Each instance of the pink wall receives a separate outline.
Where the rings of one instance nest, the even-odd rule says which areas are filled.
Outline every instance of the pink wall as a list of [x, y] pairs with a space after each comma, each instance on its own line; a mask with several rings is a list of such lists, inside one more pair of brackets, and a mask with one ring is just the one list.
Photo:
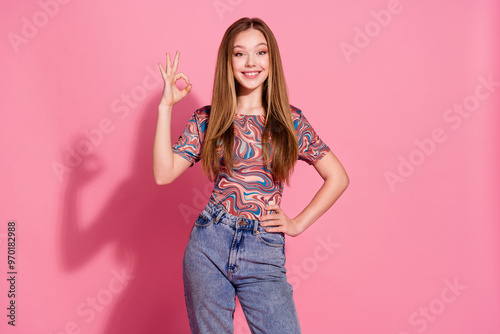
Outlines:
[[[151, 169], [152, 142], [162, 84], [156, 62], [165, 62], [165, 52], [181, 51], [180, 68], [194, 84], [190, 96], [174, 107], [173, 138], [177, 138], [194, 110], [210, 102], [217, 47], [227, 26], [242, 16], [262, 17], [274, 31], [279, 43], [292, 103], [302, 109], [316, 130], [344, 164], [352, 184], [334, 207], [298, 238], [287, 237], [287, 267], [304, 333], [438, 334], [500, 333], [499, 137], [500, 77], [498, 39], [499, 1], [378, 0], [374, 1], [282, 1], [244, 0], [123, 2], [119, 1], [33, 0], [1, 3], [2, 62], [0, 139], [1, 155], [0, 241], [2, 264], [0, 299], [2, 333], [189, 333], [181, 279], [181, 259], [192, 224], [212, 191], [198, 164], [169, 186], [155, 186]], [[298, 161], [291, 188], [285, 189], [282, 207], [293, 218], [307, 205], [322, 182], [311, 166]], [[7, 222], [16, 221], [16, 328], [7, 325], [8, 317]], [[236, 333], [250, 333], [238, 307], [235, 321]]]

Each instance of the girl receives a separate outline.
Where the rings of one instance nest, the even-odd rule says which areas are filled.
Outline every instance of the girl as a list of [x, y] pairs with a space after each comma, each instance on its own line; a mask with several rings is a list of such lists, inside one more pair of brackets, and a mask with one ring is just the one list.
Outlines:
[[[186, 307], [192, 333], [233, 333], [233, 319], [237, 295], [252, 333], [301, 333], [291, 285], [287, 281], [285, 265], [285, 235], [295, 237], [302, 233], [332, 206], [350, 183], [343, 166], [314, 130], [301, 110], [289, 104], [279, 50], [275, 37], [267, 25], [258, 18], [242, 18], [231, 25], [225, 33], [219, 48], [211, 104], [196, 110], [178, 140], [172, 146], [170, 128], [172, 107], [190, 92], [192, 87], [187, 76], [177, 72], [179, 57], [178, 51], [172, 64], [168, 52], [166, 69], [159, 65], [165, 84], [162, 98], [160, 102], [153, 151], [153, 174], [157, 184], [168, 184], [201, 159], [203, 172], [215, 185], [208, 203], [194, 223], [183, 258], [183, 275]], [[312, 200], [299, 215], [291, 219], [280, 207], [284, 181], [288, 185], [296, 160], [303, 160], [314, 167], [325, 181]], [[181, 78], [188, 85], [180, 91], [174, 83]]]

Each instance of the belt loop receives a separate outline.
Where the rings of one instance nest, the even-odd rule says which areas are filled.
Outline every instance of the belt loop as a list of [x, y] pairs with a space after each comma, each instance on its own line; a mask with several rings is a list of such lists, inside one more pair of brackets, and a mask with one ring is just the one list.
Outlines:
[[217, 224], [219, 220], [224, 212], [225, 211], [221, 210], [220, 211], [217, 216], [215, 220], [215, 224]]
[[253, 235], [258, 234], [259, 234], [259, 230], [258, 229], [260, 222], [261, 221], [257, 218], [256, 220], [255, 218], [254, 225]]

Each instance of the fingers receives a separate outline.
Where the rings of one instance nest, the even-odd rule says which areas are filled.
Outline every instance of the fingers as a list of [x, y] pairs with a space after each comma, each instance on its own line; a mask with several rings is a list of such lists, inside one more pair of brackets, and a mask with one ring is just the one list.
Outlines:
[[179, 51], [176, 51], [176, 54], [174, 59], [173, 70], [174, 74], [176, 72], [178, 67], [179, 59], [180, 54]]
[[183, 95], [184, 96], [185, 96], [191, 91], [192, 87], [192, 85], [190, 84], [184, 88], [181, 92]]
[[188, 94], [191, 91], [192, 85], [189, 81], [188, 77], [185, 74], [181, 73], [177, 73], [175, 77], [174, 83], [178, 80], [182, 78], [186, 83], [187, 85], [181, 92], [183, 95], [184, 96]]
[[175, 75], [175, 81], [176, 81], [181, 78], [189, 85], [189, 80], [187, 76], [181, 72], [180, 72]]
[[162, 76], [165, 81], [166, 78], [166, 73], [161, 64], [159, 63], [158, 63]]
[[163, 66], [159, 63], [158, 63], [163, 79], [166, 80], [167, 75], [170, 74], [171, 70], [171, 66], [170, 57], [169, 53], [166, 53], [166, 66], [164, 69]]
[[167, 74], [170, 75], [172, 70], [172, 66], [170, 56], [170, 55], [167, 51]]
[[280, 207], [279, 205], [275, 204], [268, 204], [267, 206], [266, 204], [266, 209], [271, 212], [272, 211], [274, 211], [276, 213], [281, 213], [283, 212]]
[[160, 65], [160, 69], [163, 75], [164, 72], [165, 74], [166, 75], [170, 75], [173, 73], [175, 74], [178, 68], [180, 53], [179, 51], [176, 51], [176, 54], [174, 59], [174, 63], [172, 64], [171, 60], [170, 55], [167, 51], [166, 56], [166, 66], [164, 70]]
[[[159, 63], [158, 64], [163, 78], [165, 82], [171, 82], [175, 85], [176, 81], [182, 79], [186, 82], [187, 86], [181, 91], [182, 95], [184, 96], [190, 92], [192, 88], [191, 84], [188, 77], [182, 73], [176, 73], [178, 66], [179, 62], [180, 52], [176, 51], [175, 59], [173, 64], [172, 64], [169, 52], [166, 53], [166, 69]], [[173, 76], [173, 82], [171, 81]]]

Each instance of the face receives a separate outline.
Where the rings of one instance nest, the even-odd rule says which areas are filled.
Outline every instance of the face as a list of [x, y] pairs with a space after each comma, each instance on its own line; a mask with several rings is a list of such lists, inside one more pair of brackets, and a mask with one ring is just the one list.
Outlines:
[[239, 94], [247, 94], [257, 89], [261, 90], [263, 82], [267, 79], [269, 72], [269, 61], [268, 48], [265, 37], [260, 31], [253, 29], [249, 29], [241, 32], [237, 35], [233, 46], [232, 55], [232, 64], [234, 76], [239, 84]]

